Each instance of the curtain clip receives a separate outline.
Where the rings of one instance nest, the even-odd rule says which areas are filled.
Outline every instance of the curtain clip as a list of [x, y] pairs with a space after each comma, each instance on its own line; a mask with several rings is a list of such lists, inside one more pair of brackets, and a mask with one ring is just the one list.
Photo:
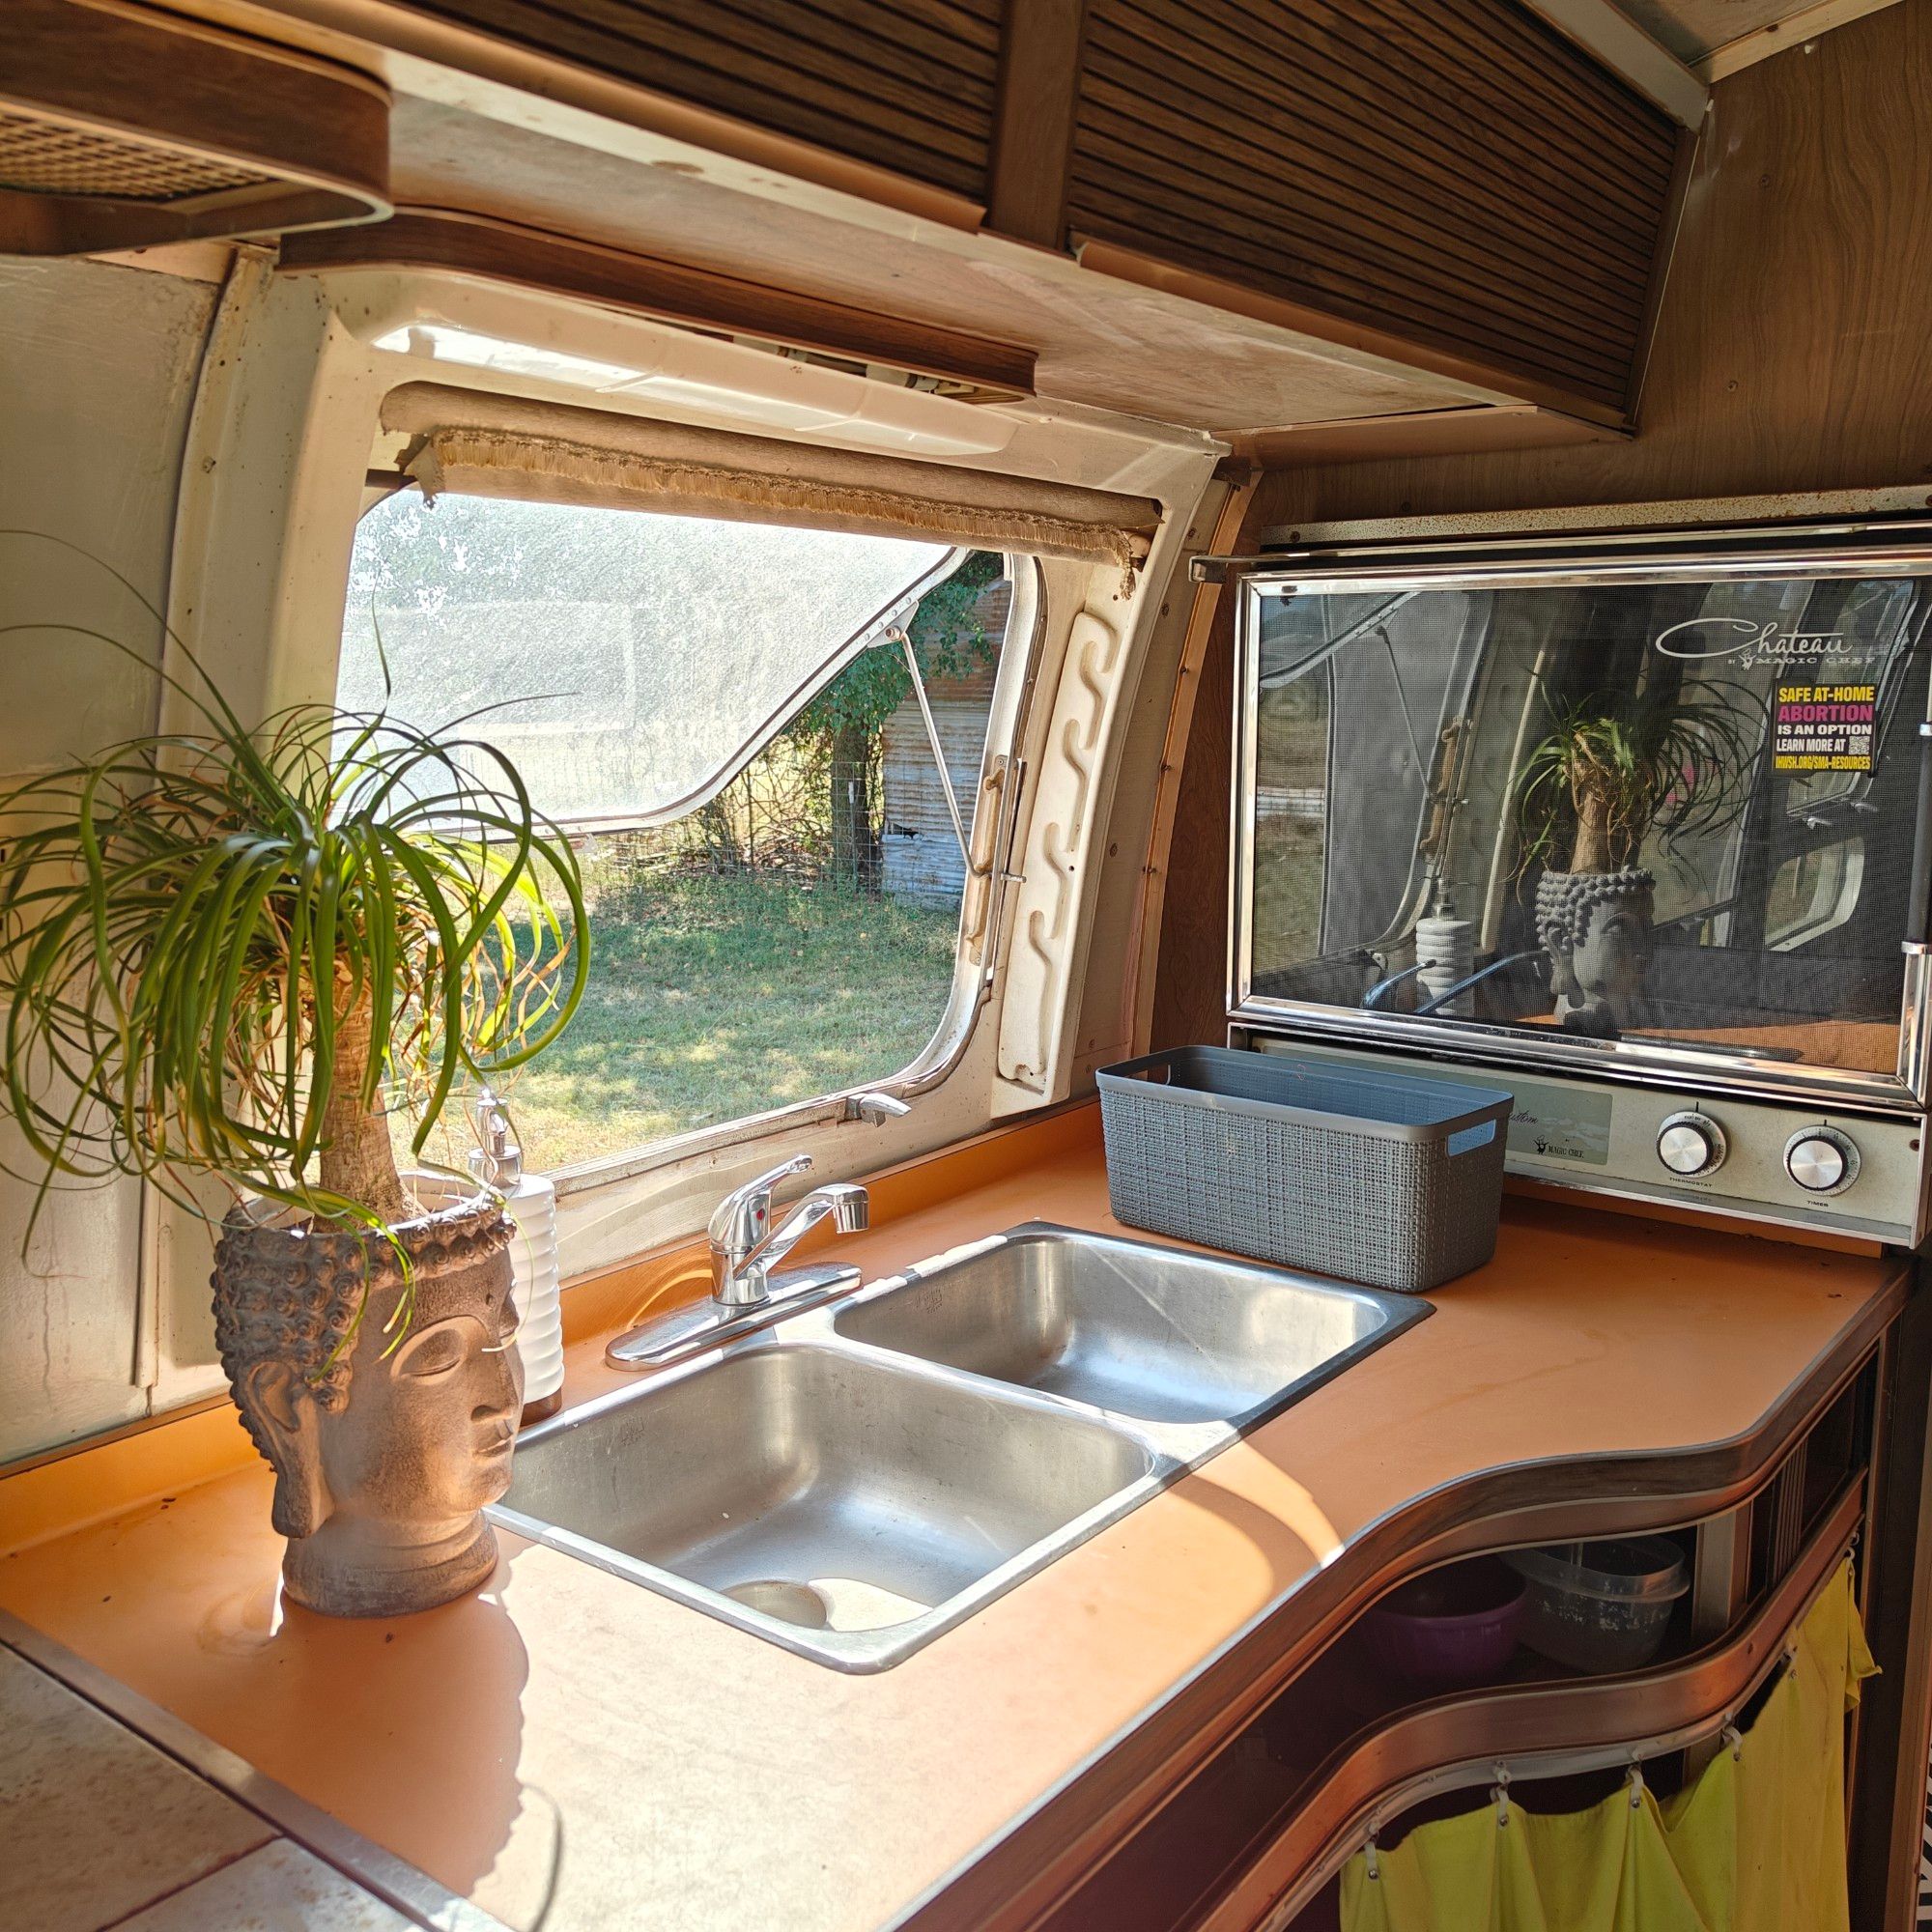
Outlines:
[[1734, 1721], [1725, 1725], [1720, 1735], [1720, 1743], [1729, 1746], [1733, 1762], [1741, 1762], [1743, 1739], [1741, 1731]]
[[1644, 1791], [1644, 1781], [1640, 1762], [1634, 1752], [1629, 1773], [1630, 1804], [1633, 1809], [1639, 1808]]
[[1508, 1788], [1511, 1781], [1511, 1775], [1506, 1765], [1499, 1761], [1494, 1768], [1496, 1782], [1491, 1794], [1497, 1804], [1497, 1814], [1496, 1818], [1498, 1829], [1506, 1829], [1509, 1822], [1509, 1795]]
[[1378, 1881], [1379, 1875], [1377, 1834], [1372, 1830], [1367, 1838], [1364, 1851], [1367, 1878], [1372, 1881]]

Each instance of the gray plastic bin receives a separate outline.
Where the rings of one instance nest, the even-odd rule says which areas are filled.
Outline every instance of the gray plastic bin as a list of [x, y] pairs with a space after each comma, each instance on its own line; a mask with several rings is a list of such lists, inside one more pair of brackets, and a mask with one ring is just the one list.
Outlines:
[[1136, 1227], [1384, 1289], [1423, 1292], [1486, 1263], [1494, 1249], [1511, 1094], [1410, 1074], [1364, 1070], [1313, 1057], [1190, 1046], [1121, 1064], [1098, 1072], [1111, 1202], [1115, 1218]]

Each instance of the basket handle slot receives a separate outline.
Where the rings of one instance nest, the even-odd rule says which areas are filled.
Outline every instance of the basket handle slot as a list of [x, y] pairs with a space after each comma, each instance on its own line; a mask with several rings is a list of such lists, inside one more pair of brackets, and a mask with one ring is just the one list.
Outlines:
[[1446, 1141], [1446, 1156], [1453, 1158], [1490, 1144], [1495, 1136], [1497, 1123], [1492, 1119], [1475, 1123], [1453, 1134]]

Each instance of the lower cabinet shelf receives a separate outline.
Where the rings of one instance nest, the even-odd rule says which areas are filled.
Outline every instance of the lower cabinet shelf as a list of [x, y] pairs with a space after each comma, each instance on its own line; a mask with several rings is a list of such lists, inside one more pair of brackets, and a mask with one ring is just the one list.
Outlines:
[[[1802, 1542], [1718, 1634], [1699, 1629], [1692, 1598], [1682, 1601], [1661, 1662], [1626, 1675], [1581, 1678], [1521, 1652], [1501, 1681], [1482, 1689], [1419, 1700], [1379, 1669], [1358, 1624], [1346, 1631], [1039, 1923], [1061, 1932], [1104, 1926], [1111, 1932], [1319, 1932], [1334, 1925], [1334, 1875], [1369, 1833], [1445, 1794], [1492, 1784], [1500, 1760], [1517, 1779], [1579, 1776], [1642, 1746], [1646, 1756], [1693, 1749], [1745, 1708], [1780, 1668], [1783, 1642], [1854, 1544], [1864, 1507], [1864, 1468], [1840, 1469], [1833, 1492], [1820, 1495], [1812, 1467]], [[1699, 1530], [1674, 1532], [1694, 1557]]]

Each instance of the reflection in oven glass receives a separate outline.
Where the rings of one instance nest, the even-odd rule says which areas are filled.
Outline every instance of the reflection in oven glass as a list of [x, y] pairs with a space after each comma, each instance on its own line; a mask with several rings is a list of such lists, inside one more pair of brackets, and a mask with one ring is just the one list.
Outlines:
[[1260, 594], [1251, 667], [1254, 758], [1248, 890], [1251, 991], [1265, 999], [1627, 1040], [1654, 1039], [1885, 1074], [1897, 1068], [1906, 908], [1913, 866], [1932, 582], [1901, 575], [1533, 583], [1304, 582]]

